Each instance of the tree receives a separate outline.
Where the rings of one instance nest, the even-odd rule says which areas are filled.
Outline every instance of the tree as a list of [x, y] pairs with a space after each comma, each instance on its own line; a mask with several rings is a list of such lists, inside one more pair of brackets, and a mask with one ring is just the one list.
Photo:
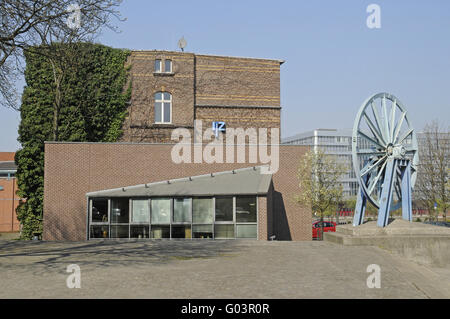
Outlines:
[[[430, 218], [434, 213], [434, 206], [437, 202], [438, 211], [442, 211], [444, 216], [444, 220], [446, 220], [447, 211], [450, 205], [449, 190], [450, 154], [450, 131], [441, 127], [437, 121], [433, 121], [425, 126], [423, 133], [420, 133], [418, 139], [420, 160], [415, 188], [416, 200], [429, 210]], [[433, 217], [437, 220], [437, 215]]]
[[77, 0], [75, 5], [74, 0], [0, 0], [0, 97], [3, 105], [17, 109], [16, 103], [17, 95], [14, 88], [15, 80], [20, 74], [22, 57], [24, 52], [43, 45], [49, 45], [53, 43], [66, 43], [92, 40], [102, 26], [106, 26], [112, 29], [116, 29], [110, 22], [111, 16], [120, 19], [119, 13], [116, 9], [120, 4], [122, 0]]
[[300, 195], [297, 196], [297, 202], [304, 207], [310, 207], [313, 213], [319, 215], [321, 223], [321, 232], [323, 235], [323, 220], [325, 215], [332, 213], [343, 200], [343, 188], [341, 182], [341, 178], [347, 171], [347, 166], [337, 160], [335, 156], [324, 153], [322, 150], [311, 150], [302, 157], [298, 169], [298, 175], [300, 190]]

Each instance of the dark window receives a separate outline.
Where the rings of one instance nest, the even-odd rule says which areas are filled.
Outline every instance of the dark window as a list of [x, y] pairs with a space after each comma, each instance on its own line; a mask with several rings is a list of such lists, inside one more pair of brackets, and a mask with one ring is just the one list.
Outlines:
[[252, 196], [247, 196], [243, 197], [236, 197], [236, 222], [255, 222], [257, 221], [256, 212], [256, 197]]
[[162, 225], [154, 226], [154, 224], [151, 228], [151, 238], [157, 239], [166, 238], [170, 238], [170, 225]]
[[189, 225], [172, 225], [172, 238], [191, 238], [191, 226]]
[[93, 199], [92, 202], [92, 210], [91, 212], [92, 222], [108, 222], [108, 200], [106, 199]]
[[129, 221], [129, 199], [127, 198], [117, 198], [111, 200], [111, 223], [128, 223]]
[[216, 201], [215, 216], [215, 222], [220, 221], [218, 222], [225, 221], [233, 221], [233, 198], [231, 197], [216, 197], [215, 203]]
[[147, 225], [131, 225], [130, 228], [130, 238], [149, 238], [149, 226]]
[[90, 230], [90, 238], [109, 238], [109, 226], [105, 225], [91, 225]]

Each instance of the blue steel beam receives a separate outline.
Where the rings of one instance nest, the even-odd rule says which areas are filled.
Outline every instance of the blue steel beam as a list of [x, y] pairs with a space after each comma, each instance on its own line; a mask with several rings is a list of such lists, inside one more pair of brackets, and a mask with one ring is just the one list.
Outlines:
[[411, 176], [411, 162], [407, 161], [406, 167], [403, 168], [402, 172], [401, 181], [402, 203], [402, 218], [411, 222], [412, 220], [412, 211]]
[[397, 160], [392, 158], [387, 159], [387, 164], [384, 178], [380, 200], [380, 205], [378, 215], [377, 225], [380, 227], [385, 227], [388, 222], [391, 203], [392, 202], [393, 188], [395, 179], [395, 175]]

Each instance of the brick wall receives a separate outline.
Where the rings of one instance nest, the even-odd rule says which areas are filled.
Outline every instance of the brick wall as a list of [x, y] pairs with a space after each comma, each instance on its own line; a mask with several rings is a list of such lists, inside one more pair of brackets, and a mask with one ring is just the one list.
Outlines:
[[[87, 203], [85, 194], [89, 192], [118, 187], [128, 186], [171, 179], [223, 171], [255, 165], [246, 163], [228, 164], [204, 164], [176, 164], [172, 161], [170, 156], [173, 145], [168, 144], [92, 143], [45, 143], [44, 206], [44, 240], [86, 240]], [[296, 174], [299, 158], [308, 150], [302, 146], [280, 145], [280, 168], [273, 178], [274, 197], [267, 200], [269, 220], [273, 218], [273, 232], [277, 235], [277, 239], [294, 240], [311, 240], [311, 214], [309, 210], [301, 208], [294, 200], [295, 195], [298, 191], [298, 183]], [[268, 225], [259, 231], [265, 239], [270, 234], [265, 232], [272, 226]]]
[[[121, 141], [130, 142], [170, 143], [172, 130], [178, 127], [187, 128], [191, 133], [194, 125], [194, 118], [204, 120], [203, 131], [211, 126], [212, 121], [225, 121], [228, 127], [280, 128], [280, 62], [275, 60], [213, 56], [167, 51], [133, 51], [128, 61], [131, 66], [130, 77], [132, 88], [131, 104], [128, 109], [128, 116], [123, 125], [124, 133]], [[172, 96], [172, 124], [155, 124], [154, 103], [154, 96], [156, 92], [169, 92]], [[154, 73], [154, 59], [171, 60], [173, 72], [169, 74], [163, 73]]]
[[19, 203], [19, 197], [15, 194], [17, 190], [17, 178], [6, 178], [1, 177], [0, 180], [0, 186], [4, 188], [0, 193], [0, 232], [15, 232], [19, 231], [20, 225], [19, 221], [17, 220], [16, 209]]

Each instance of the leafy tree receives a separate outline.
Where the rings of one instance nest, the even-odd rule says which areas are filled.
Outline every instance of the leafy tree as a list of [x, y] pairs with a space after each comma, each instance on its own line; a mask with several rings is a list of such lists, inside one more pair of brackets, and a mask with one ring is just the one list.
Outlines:
[[[419, 145], [419, 151], [420, 161], [418, 169], [415, 191], [416, 198], [423, 206], [427, 208], [431, 217], [434, 213], [434, 204], [437, 203], [438, 210], [443, 212], [445, 222], [447, 211], [450, 206], [450, 188], [449, 184], [450, 162], [450, 131], [441, 127], [437, 121], [426, 125], [424, 131], [420, 135], [418, 139]], [[437, 215], [432, 218], [436, 219]]]
[[[71, 141], [110, 142], [117, 141], [122, 133], [121, 127], [126, 115], [127, 104], [131, 95], [131, 83], [127, 86], [127, 77], [128, 69], [124, 66], [130, 52], [123, 50], [110, 48], [99, 44], [79, 43], [70, 46], [67, 50], [75, 50], [71, 53], [76, 63], [68, 64], [60, 83], [59, 113], [55, 122], [54, 109], [55, 97], [56, 93], [53, 68], [51, 62], [45, 55], [36, 53], [39, 48], [26, 52], [25, 86], [20, 111], [19, 139], [23, 148], [16, 153], [17, 175], [19, 190], [18, 195], [26, 200], [21, 203], [17, 209], [18, 218], [22, 225], [22, 238], [27, 239], [31, 238], [34, 232], [42, 231], [44, 160], [44, 141]], [[66, 44], [52, 44], [59, 50]]]
[[302, 157], [298, 168], [298, 175], [300, 190], [300, 195], [297, 196], [297, 200], [300, 205], [311, 208], [312, 212], [319, 215], [321, 223], [321, 232], [323, 235], [323, 220], [326, 215], [332, 214], [343, 200], [343, 190], [341, 180], [342, 176], [347, 172], [347, 166], [337, 160], [335, 156], [327, 154], [324, 151], [320, 150], [311, 150]]
[[21, 73], [21, 62], [25, 51], [44, 45], [49, 45], [53, 43], [74, 43], [84, 41], [91, 41], [101, 28], [105, 26], [111, 29], [116, 29], [110, 22], [112, 16], [121, 20], [117, 7], [121, 4], [121, 0], [0, 0], [0, 100], [3, 105], [16, 108], [16, 93], [14, 88], [15, 80]]

